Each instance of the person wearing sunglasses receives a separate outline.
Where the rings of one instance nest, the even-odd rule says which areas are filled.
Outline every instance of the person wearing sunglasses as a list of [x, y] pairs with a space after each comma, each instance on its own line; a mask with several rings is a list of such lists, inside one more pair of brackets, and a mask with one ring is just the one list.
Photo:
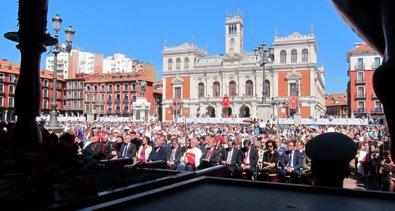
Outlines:
[[276, 149], [276, 145], [275, 141], [271, 140], [269, 140], [265, 143], [267, 151], [263, 154], [262, 164], [262, 168], [259, 175], [259, 180], [267, 181], [268, 179], [268, 175], [271, 174], [277, 174], [277, 165], [279, 161], [279, 153], [274, 149]]

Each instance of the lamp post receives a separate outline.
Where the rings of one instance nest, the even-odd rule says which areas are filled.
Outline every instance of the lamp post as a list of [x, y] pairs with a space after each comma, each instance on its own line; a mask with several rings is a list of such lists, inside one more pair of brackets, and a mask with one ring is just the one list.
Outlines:
[[274, 48], [268, 48], [267, 49], [265, 41], [258, 46], [258, 47], [254, 49], [254, 52], [257, 60], [257, 62], [259, 58], [259, 64], [263, 71], [263, 76], [262, 99], [262, 104], [266, 104], [266, 100], [265, 79], [265, 65], [268, 63], [272, 63], [274, 59]]
[[[53, 81], [53, 91], [51, 107], [50, 118], [48, 125], [51, 128], [57, 128], [59, 127], [59, 123], [57, 117], [58, 114], [57, 109], [57, 102], [56, 98], [57, 90], [57, 55], [61, 52], [65, 52], [70, 53], [72, 45], [71, 46], [75, 32], [71, 26], [68, 26], [65, 31], [65, 35], [66, 44], [56, 44], [51, 51], [54, 55]], [[58, 13], [56, 16], [52, 18], [53, 25], [53, 29], [55, 32], [55, 38], [58, 42], [58, 32], [60, 31], [62, 20]]]

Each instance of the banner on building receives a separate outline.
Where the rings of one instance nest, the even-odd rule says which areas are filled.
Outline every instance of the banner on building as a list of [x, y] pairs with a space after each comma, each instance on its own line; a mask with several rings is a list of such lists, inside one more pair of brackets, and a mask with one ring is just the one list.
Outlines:
[[224, 96], [223, 101], [223, 107], [229, 107], [229, 96], [225, 95], [227, 96]]
[[298, 107], [298, 96], [289, 96], [289, 100], [288, 107], [290, 109], [297, 109]]

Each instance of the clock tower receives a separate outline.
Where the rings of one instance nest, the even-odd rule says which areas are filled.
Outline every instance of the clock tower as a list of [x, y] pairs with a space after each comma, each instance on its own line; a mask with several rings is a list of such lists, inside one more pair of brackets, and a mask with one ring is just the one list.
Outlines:
[[236, 16], [232, 16], [228, 11], [226, 15], [225, 30], [225, 51], [227, 56], [231, 57], [242, 54], [243, 50], [244, 33], [243, 24], [242, 13], [238, 10], [237, 14]]

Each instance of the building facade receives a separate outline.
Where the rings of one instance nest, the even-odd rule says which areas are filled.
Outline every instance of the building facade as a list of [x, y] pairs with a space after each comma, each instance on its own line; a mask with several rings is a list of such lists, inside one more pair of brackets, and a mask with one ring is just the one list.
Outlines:
[[[56, 93], [57, 109], [60, 115], [65, 116], [75, 116], [90, 115], [94, 120], [101, 116], [125, 116], [130, 117], [134, 115], [133, 104], [139, 97], [143, 97], [149, 104], [145, 113], [146, 117], [142, 117], [137, 119], [148, 118], [148, 116], [157, 115], [161, 104], [162, 94], [162, 86], [161, 82], [154, 86], [154, 81], [152, 78], [152, 71], [156, 72], [152, 65], [142, 66], [141, 72], [102, 74], [104, 73], [88, 74], [76, 74], [75, 78], [64, 79], [59, 74], [57, 80], [57, 89]], [[17, 82], [19, 75], [19, 65], [5, 60], [0, 60], [0, 122], [6, 122], [15, 121], [14, 108], [15, 91]], [[40, 75], [42, 91], [41, 106], [41, 115], [49, 115], [53, 98], [53, 72], [48, 70], [40, 70]], [[140, 89], [143, 80], [145, 84], [144, 92]], [[151, 74], [145, 75], [143, 73], [149, 73], [151, 70]], [[150, 67], [146, 71], [145, 67]]]
[[[5, 122], [16, 121], [14, 111], [15, 107], [15, 93], [17, 82], [19, 75], [19, 64], [13, 63], [6, 60], [1, 60], [0, 63], [0, 121]], [[51, 105], [53, 98], [53, 76], [51, 71], [40, 70], [40, 78], [42, 90], [41, 107], [41, 115], [48, 115], [51, 109]], [[57, 93], [56, 97], [57, 103], [57, 110], [62, 114], [64, 114], [64, 106], [65, 102], [64, 97], [65, 81], [60, 77], [58, 77], [57, 82]]]
[[[87, 116], [91, 115], [93, 120], [99, 117], [118, 116], [118, 117], [122, 116], [129, 117], [134, 115], [133, 104], [139, 96], [143, 95], [151, 105], [149, 109], [151, 115], [154, 111], [154, 90], [153, 85], [154, 81], [140, 73], [135, 72], [131, 73], [122, 73], [100, 74], [90, 75], [84, 78], [84, 86], [83, 113]], [[140, 85], [143, 80], [146, 84], [144, 92], [141, 92], [141, 87]]]
[[373, 84], [372, 80], [375, 69], [381, 65], [382, 59], [377, 52], [376, 52], [369, 46], [365, 43], [356, 43], [353, 49], [347, 52], [347, 61], [349, 64], [348, 77], [349, 75], [348, 92], [350, 112], [349, 115], [351, 117], [363, 117], [377, 119], [384, 119], [384, 113], [383, 108], [381, 103], [374, 92], [373, 88]]
[[[244, 52], [244, 25], [241, 13], [235, 16], [227, 15], [225, 25], [225, 54], [209, 55], [207, 51], [198, 47], [193, 43], [185, 43], [179, 46], [171, 47], [165, 46], [162, 53], [163, 57], [163, 121], [175, 121], [179, 116], [194, 117], [249, 117], [265, 119], [280, 117], [290, 117], [299, 112], [302, 117], [321, 115], [325, 113], [324, 99], [325, 89], [324, 69], [317, 66], [317, 54], [318, 50], [314, 33], [307, 35], [302, 35], [296, 32], [284, 37], [279, 37], [275, 35], [273, 44], [274, 50], [274, 62], [266, 64], [264, 70], [259, 64], [259, 60], [254, 52]], [[293, 96], [297, 103], [296, 108], [290, 105], [289, 96]], [[230, 104], [224, 108], [223, 101], [227, 95]], [[265, 85], [265, 92], [262, 91]]]
[[66, 116], [79, 116], [83, 115], [84, 105], [83, 107], [84, 95], [84, 78], [87, 76], [83, 74], [79, 74], [81, 75], [77, 75], [77, 77], [73, 78], [65, 79], [66, 88], [65, 93], [65, 100], [64, 111]]
[[118, 72], [125, 73], [131, 72], [134, 70], [133, 65], [133, 61], [131, 58], [127, 58], [124, 54], [117, 53], [112, 56], [106, 57], [103, 61], [103, 73], [114, 73]]
[[340, 118], [347, 118], [348, 116], [348, 102], [347, 93], [337, 93], [333, 94], [330, 94], [325, 96], [326, 115], [329, 116]]
[[[74, 49], [69, 53], [59, 53], [57, 57], [57, 73], [63, 77], [64, 79], [73, 78], [78, 74], [90, 74], [99, 73], [103, 72], [103, 54], [99, 54], [81, 51], [82, 50], [78, 49]], [[46, 59], [46, 69], [52, 71], [53, 71], [54, 67], [54, 56], [47, 56]]]

